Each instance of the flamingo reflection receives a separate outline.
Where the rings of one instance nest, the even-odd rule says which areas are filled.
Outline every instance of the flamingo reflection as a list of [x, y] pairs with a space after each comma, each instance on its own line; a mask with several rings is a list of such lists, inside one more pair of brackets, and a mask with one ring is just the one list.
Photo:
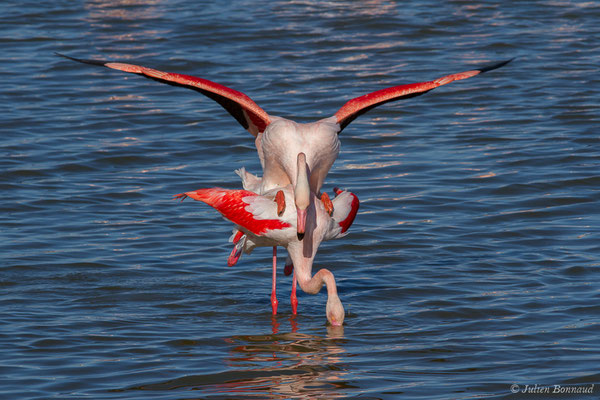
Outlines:
[[211, 390], [243, 398], [261, 393], [261, 398], [276, 399], [317, 399], [325, 398], [330, 399], [345, 398], [350, 387], [346, 375], [350, 375], [343, 364], [346, 352], [344, 348], [343, 327], [328, 327], [327, 335], [323, 337], [298, 332], [298, 322], [294, 315], [289, 320], [292, 331], [288, 333], [278, 333], [281, 325], [275, 316], [273, 320], [273, 335], [242, 335], [230, 337], [226, 341], [232, 345], [226, 364], [240, 377], [231, 381], [213, 386]]

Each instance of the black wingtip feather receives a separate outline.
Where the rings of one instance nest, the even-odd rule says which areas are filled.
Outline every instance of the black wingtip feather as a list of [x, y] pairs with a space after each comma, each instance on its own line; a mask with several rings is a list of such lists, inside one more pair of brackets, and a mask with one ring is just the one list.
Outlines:
[[507, 64], [514, 60], [517, 57], [513, 57], [513, 58], [494, 64], [483, 67], [478, 69], [481, 72], [479, 73], [484, 73], [502, 67]]
[[82, 63], [100, 66], [106, 66], [107, 62], [108, 61], [94, 60], [84, 59], [80, 59], [72, 57], [56, 52], [55, 51], [55, 55], [74, 61]]

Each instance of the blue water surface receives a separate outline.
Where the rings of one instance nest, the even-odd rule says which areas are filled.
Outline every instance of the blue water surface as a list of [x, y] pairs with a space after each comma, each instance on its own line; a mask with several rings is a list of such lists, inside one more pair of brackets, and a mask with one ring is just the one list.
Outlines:
[[[484, 2], [450, 1], [271, 1], [193, 2], [177, 0], [3, 2], [0, 6], [0, 72], [0, 155], [0, 397], [8, 399], [346, 399], [598, 398], [600, 392], [600, 287], [600, 146], [599, 125], [600, 4], [582, 1]], [[231, 268], [226, 266], [231, 226], [209, 207], [193, 201], [176, 203], [171, 195], [204, 187], [241, 188], [235, 168], [261, 173], [252, 137], [215, 102], [195, 92], [59, 58], [55, 51], [77, 57], [114, 60], [207, 78], [246, 93], [270, 114], [307, 122], [333, 115], [347, 99], [394, 85], [423, 81], [515, 57], [511, 65], [446, 86], [418, 98], [386, 104], [358, 118], [341, 133], [342, 150], [323, 188], [338, 186], [352, 190], [361, 200], [361, 208], [348, 237], [321, 245], [314, 266], [333, 270], [347, 314], [342, 330], [325, 325], [325, 291], [317, 295], [299, 294], [299, 315], [292, 316], [289, 298], [291, 279], [279, 273], [279, 315], [270, 316], [270, 248], [260, 248]], [[589, 391], [576, 395], [565, 393], [566, 386]], [[562, 394], [543, 393], [556, 385], [564, 389]]]

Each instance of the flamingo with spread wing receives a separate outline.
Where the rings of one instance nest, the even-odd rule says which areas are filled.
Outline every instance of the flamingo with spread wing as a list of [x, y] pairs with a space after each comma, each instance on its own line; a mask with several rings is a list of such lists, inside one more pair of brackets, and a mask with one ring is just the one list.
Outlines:
[[[194, 90], [217, 102], [254, 136], [256, 146], [263, 170], [263, 176], [259, 192], [262, 194], [274, 189], [281, 189], [290, 184], [296, 189], [297, 183], [296, 157], [300, 152], [305, 154], [309, 172], [309, 182], [310, 190], [320, 197], [329, 213], [333, 212], [333, 205], [326, 193], [321, 193], [321, 188], [328, 173], [339, 153], [340, 145], [338, 134], [357, 117], [376, 107], [389, 102], [415, 97], [452, 82], [472, 77], [502, 67], [513, 59], [459, 73], [447, 75], [431, 81], [395, 86], [373, 92], [347, 101], [333, 116], [315, 122], [302, 124], [283, 118], [270, 115], [245, 94], [212, 81], [183, 74], [164, 72], [142, 66], [108, 61], [79, 59], [56, 53], [61, 56], [76, 61], [136, 74], [164, 83]], [[296, 229], [299, 239], [304, 234], [306, 215], [302, 206], [296, 203], [297, 219]], [[276, 199], [278, 206], [278, 214], [282, 213], [285, 206], [285, 197], [280, 193]]]
[[[349, 192], [335, 189], [336, 196], [333, 200], [334, 210], [331, 216], [322, 202], [317, 200], [315, 193], [302, 191], [307, 187], [307, 167], [305, 154], [300, 153], [297, 158], [298, 175], [297, 179], [300, 183], [301, 194], [290, 184], [283, 188], [269, 191], [262, 195], [248, 190], [235, 190], [216, 188], [203, 189], [179, 194], [173, 197], [183, 199], [189, 197], [204, 202], [218, 210], [225, 218], [234, 223], [239, 233], [234, 235], [234, 251], [250, 253], [257, 246], [273, 246], [273, 278], [271, 298], [273, 314], [276, 314], [278, 303], [276, 296], [276, 246], [282, 246], [286, 248], [294, 265], [291, 300], [293, 313], [297, 313], [296, 283], [305, 293], [317, 294], [325, 283], [328, 294], [326, 310], [327, 320], [333, 325], [342, 325], [344, 318], [344, 310], [338, 295], [334, 275], [327, 269], [321, 269], [312, 277], [312, 266], [317, 249], [322, 241], [343, 237], [355, 218], [359, 205], [358, 197]], [[275, 197], [280, 191], [285, 197], [285, 201], [289, 204], [299, 203], [306, 206], [306, 236], [301, 240], [297, 237], [296, 230], [297, 219], [294, 207], [287, 207], [280, 215]]]
[[[390, 102], [415, 97], [452, 82], [469, 78], [501, 67], [509, 63], [512, 59], [491, 65], [459, 73], [447, 75], [431, 81], [395, 86], [373, 92], [347, 101], [333, 116], [315, 122], [303, 124], [268, 114], [245, 94], [209, 80], [181, 74], [164, 72], [141, 66], [115, 62], [79, 59], [58, 54], [63, 57], [76, 61], [136, 74], [164, 83], [194, 90], [217, 102], [255, 137], [255, 143], [263, 170], [263, 177], [253, 182], [256, 186], [250, 191], [226, 191], [222, 189], [204, 189], [179, 195], [182, 199], [188, 196], [208, 203], [224, 214], [226, 204], [235, 204], [245, 210], [255, 203], [271, 202], [265, 219], [254, 213], [238, 221], [239, 216], [225, 215], [239, 227], [233, 238], [234, 248], [227, 263], [234, 264], [243, 250], [249, 251], [256, 245], [274, 246], [274, 266], [276, 258], [276, 246], [280, 245], [286, 247], [294, 264], [294, 271], [303, 290], [310, 293], [317, 292], [325, 282], [329, 295], [327, 316], [331, 323], [338, 324], [343, 318], [343, 308], [337, 296], [333, 275], [327, 270], [321, 270], [310, 280], [310, 271], [316, 250], [321, 241], [328, 237], [330, 223], [340, 218], [335, 209], [339, 205], [341, 194], [332, 201], [321, 189], [327, 175], [339, 153], [340, 145], [338, 134], [357, 117], [380, 105]], [[281, 226], [275, 228], [271, 227], [261, 232], [254, 232], [252, 227], [261, 226], [263, 230], [266, 222]], [[276, 313], [275, 277], [273, 283], [273, 309]], [[304, 158], [303, 171], [299, 169], [299, 156]], [[295, 238], [291, 237], [289, 232], [295, 232]], [[296, 216], [290, 217], [291, 209]]]

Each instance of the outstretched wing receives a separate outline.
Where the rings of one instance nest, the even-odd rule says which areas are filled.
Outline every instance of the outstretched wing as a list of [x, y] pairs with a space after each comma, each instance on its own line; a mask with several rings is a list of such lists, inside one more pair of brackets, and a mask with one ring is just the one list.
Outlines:
[[220, 104], [227, 111], [246, 129], [254, 136], [266, 129], [270, 122], [270, 118], [268, 114], [251, 99], [243, 93], [211, 81], [197, 77], [175, 73], [164, 72], [141, 66], [136, 65], [105, 61], [80, 59], [57, 53], [55, 54], [71, 60], [83, 63], [105, 67], [139, 75], [164, 83], [175, 86], [180, 86], [194, 90], [206, 96]]
[[509, 63], [515, 58], [509, 60], [477, 69], [449, 75], [437, 79], [432, 81], [402, 85], [392, 87], [373, 92], [350, 100], [336, 112], [335, 116], [340, 127], [340, 132], [351, 122], [359, 116], [365, 113], [375, 107], [390, 102], [415, 97], [423, 94], [438, 87], [455, 81], [464, 79], [499, 68]]
[[249, 207], [250, 204], [264, 200], [273, 203], [273, 214], [276, 215], [276, 205], [271, 201], [262, 197], [255, 193], [245, 190], [234, 190], [218, 188], [207, 188], [175, 195], [174, 198], [183, 200], [187, 197], [206, 203], [221, 213], [224, 218], [258, 236], [262, 236], [269, 231], [283, 229], [291, 227], [292, 225], [280, 219], [274, 218], [268, 219], [261, 215], [261, 210], [257, 211], [257, 207]]

